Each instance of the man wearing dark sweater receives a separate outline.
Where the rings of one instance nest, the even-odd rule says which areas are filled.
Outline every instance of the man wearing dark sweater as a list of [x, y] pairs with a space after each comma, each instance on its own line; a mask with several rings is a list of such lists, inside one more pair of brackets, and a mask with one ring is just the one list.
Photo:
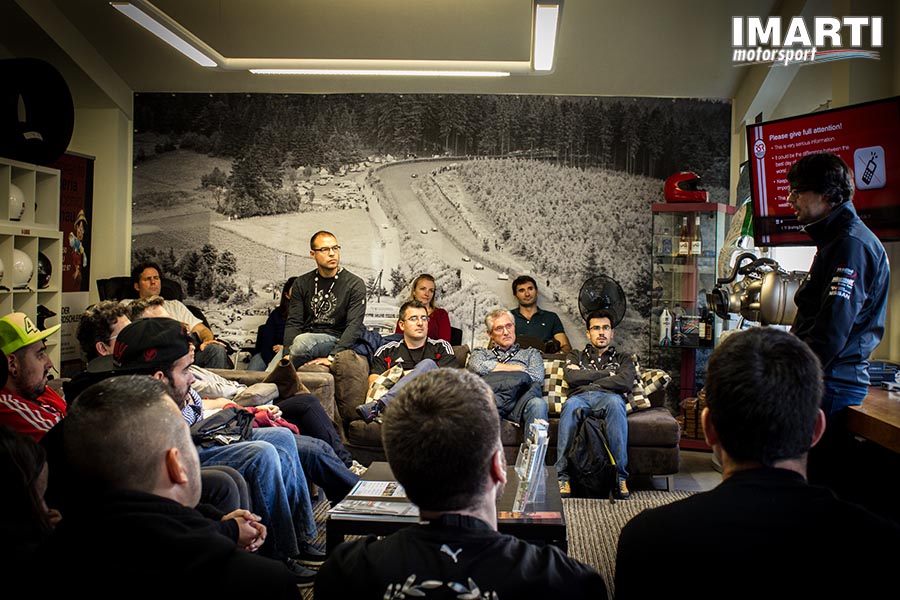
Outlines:
[[[125, 376], [109, 378], [85, 390], [73, 405], [66, 422], [65, 450], [83, 491], [40, 552], [35, 565], [53, 565], [53, 577], [41, 576], [41, 595], [51, 597], [69, 594], [103, 599], [120, 597], [155, 598], [173, 594], [186, 597], [245, 598], [299, 598], [295, 577], [283, 563], [251, 553], [237, 545], [194, 509], [200, 494], [200, 462], [188, 428], [165, 383], [147, 376]], [[260, 539], [246, 547], [255, 550], [265, 538], [265, 527], [254, 521]]]
[[820, 440], [827, 420], [820, 406], [823, 391], [822, 372], [814, 352], [794, 336], [774, 328], [758, 327], [729, 335], [709, 359], [705, 390], [707, 405], [700, 416], [705, 437], [722, 464], [722, 483], [713, 490], [639, 514], [626, 524], [619, 538], [615, 574], [616, 600], [672, 596], [672, 583], [684, 577], [685, 561], [673, 560], [673, 554], [692, 558], [703, 573], [686, 594], [693, 598], [881, 598], [895, 587], [895, 573], [900, 557], [900, 527], [853, 504], [841, 501], [828, 489], [807, 484], [806, 471], [808, 449]]
[[319, 231], [313, 235], [310, 241], [310, 254], [316, 262], [317, 268], [311, 272], [298, 276], [292, 288], [284, 339], [284, 348], [289, 349], [292, 362], [297, 367], [307, 364], [317, 364], [330, 366], [336, 353], [349, 348], [356, 342], [362, 332], [366, 305], [366, 287], [362, 279], [339, 266], [340, 260], [340, 247], [334, 235], [326, 231]]

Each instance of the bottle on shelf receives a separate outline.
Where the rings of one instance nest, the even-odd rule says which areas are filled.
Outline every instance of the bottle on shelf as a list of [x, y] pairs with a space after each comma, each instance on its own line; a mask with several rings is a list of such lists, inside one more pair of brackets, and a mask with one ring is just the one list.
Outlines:
[[697, 307], [698, 317], [698, 339], [699, 345], [704, 346], [706, 345], [707, 335], [707, 323], [706, 318], [709, 311], [706, 299], [706, 289], [701, 289], [698, 293]]
[[663, 229], [662, 237], [660, 243], [660, 248], [659, 252], [661, 256], [669, 257], [673, 255], [673, 248], [671, 235], [670, 231], [668, 227]]
[[695, 222], [693, 234], [691, 238], [690, 254], [693, 256], [700, 256], [702, 253], [702, 239], [700, 215], [695, 215]]
[[659, 346], [671, 346], [672, 322], [672, 316], [668, 309], [668, 303], [664, 303], [663, 309], [660, 315], [659, 328], [660, 326], [659, 335]]
[[687, 217], [683, 217], [679, 237], [678, 256], [687, 256], [690, 254], [691, 242], [688, 225], [688, 221]]
[[673, 319], [672, 326], [672, 346], [681, 346], [683, 342], [682, 323], [682, 314], [675, 314]]

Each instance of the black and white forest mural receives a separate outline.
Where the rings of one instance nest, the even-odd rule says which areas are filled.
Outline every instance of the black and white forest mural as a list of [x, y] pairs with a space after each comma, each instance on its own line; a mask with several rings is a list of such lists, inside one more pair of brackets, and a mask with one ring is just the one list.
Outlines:
[[664, 179], [679, 170], [698, 172], [713, 202], [728, 202], [730, 102], [684, 99], [481, 95], [421, 95], [139, 94], [135, 98], [133, 260], [156, 259], [168, 277], [180, 280], [192, 302], [202, 307], [216, 334], [239, 345], [252, 344], [257, 328], [276, 305], [285, 278], [314, 269], [308, 238], [319, 229], [333, 231], [342, 247], [342, 265], [366, 280], [369, 289], [366, 325], [392, 333], [398, 308], [417, 273], [435, 275], [438, 304], [449, 311], [452, 326], [462, 328], [464, 344], [485, 344], [483, 317], [491, 308], [516, 306], [510, 285], [518, 274], [530, 274], [539, 282], [539, 306], [559, 313], [574, 348], [587, 343], [576, 297], [584, 280], [602, 273], [616, 280], [627, 294], [628, 312], [617, 330], [616, 346], [646, 358], [651, 340], [651, 204], [663, 201]]

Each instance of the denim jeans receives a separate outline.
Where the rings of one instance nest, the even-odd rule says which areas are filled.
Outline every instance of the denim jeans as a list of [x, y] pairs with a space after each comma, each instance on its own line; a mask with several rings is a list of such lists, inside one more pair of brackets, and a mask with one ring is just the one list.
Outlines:
[[299, 367], [316, 358], [321, 358], [329, 355], [338, 341], [338, 338], [332, 335], [323, 333], [301, 333], [294, 338], [290, 348], [290, 357], [295, 367]]
[[253, 429], [252, 440], [228, 445], [205, 448], [197, 447], [202, 466], [224, 465], [232, 467], [239, 471], [247, 482], [250, 491], [252, 510], [261, 517], [268, 530], [267, 539], [260, 551], [265, 556], [282, 559], [296, 555], [299, 551], [298, 540], [311, 541], [317, 532], [304, 473], [299, 460], [294, 434], [287, 428]]
[[303, 435], [294, 435], [299, 459], [305, 473], [309, 480], [321, 487], [328, 499], [334, 504], [344, 498], [358, 481], [359, 477], [348, 469], [329, 444], [322, 440]]
[[628, 476], [627, 467], [627, 440], [628, 434], [625, 403], [623, 397], [612, 392], [586, 391], [569, 397], [563, 405], [558, 427], [557, 458], [556, 467], [560, 481], [568, 481], [569, 477], [567, 470], [568, 465], [567, 454], [573, 442], [579, 423], [576, 418], [576, 412], [579, 408], [597, 417], [605, 419], [607, 441], [615, 461], [619, 480], [626, 480]]
[[413, 369], [403, 375], [385, 394], [380, 400], [385, 408], [389, 405], [391, 401], [403, 387], [417, 376], [423, 373], [439, 368], [433, 359], [424, 359], [417, 364]]
[[195, 351], [194, 364], [206, 368], [217, 368], [222, 369], [234, 367], [229, 364], [228, 349], [222, 345], [210, 343], [202, 350]]
[[[255, 353], [257, 354], [253, 354], [247, 365], [247, 370], [258, 371], [266, 371], [267, 364], [260, 353]], [[280, 361], [280, 355], [279, 358]]]
[[828, 418], [848, 406], [861, 405], [870, 388], [866, 385], [855, 385], [833, 381], [826, 379], [824, 382], [824, 391], [822, 405], [822, 409]]

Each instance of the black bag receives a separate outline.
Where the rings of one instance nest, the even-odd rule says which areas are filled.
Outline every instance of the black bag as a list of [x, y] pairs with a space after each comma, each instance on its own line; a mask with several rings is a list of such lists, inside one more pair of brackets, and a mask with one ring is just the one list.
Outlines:
[[615, 460], [609, 448], [605, 433], [605, 421], [595, 416], [584, 417], [584, 411], [580, 409], [576, 412], [576, 419], [581, 421], [567, 456], [572, 497], [608, 498], [612, 501], [614, 493], [618, 486], [618, 478]]
[[240, 407], [227, 407], [193, 424], [190, 429], [193, 442], [199, 447], [208, 448], [217, 445], [226, 445], [236, 442], [250, 439], [254, 421], [254, 415]]

